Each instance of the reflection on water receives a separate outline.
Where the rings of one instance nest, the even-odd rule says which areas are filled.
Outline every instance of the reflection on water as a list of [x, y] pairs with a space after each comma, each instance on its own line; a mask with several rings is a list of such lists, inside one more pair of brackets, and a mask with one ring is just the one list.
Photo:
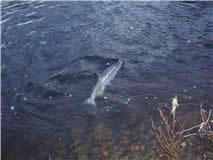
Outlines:
[[[213, 57], [212, 34], [213, 30], [212, 15], [213, 2], [194, 2], [190, 3], [182, 2], [68, 2], [11, 1], [2, 4], [1, 26], [2, 30], [2, 43], [1, 47], [2, 59], [2, 143], [3, 159], [13, 160], [50, 159], [80, 159], [85, 160], [122, 158], [131, 159], [137, 156], [146, 159], [151, 159], [151, 136], [149, 131], [151, 118], [158, 118], [157, 107], [170, 103], [171, 97], [178, 95], [180, 106], [184, 108], [186, 115], [196, 112], [202, 100], [207, 108], [212, 108], [213, 78]], [[116, 77], [106, 89], [102, 97], [97, 98], [97, 111], [93, 106], [83, 103], [90, 95], [99, 75], [109, 66], [114, 64], [119, 58], [125, 61]]]

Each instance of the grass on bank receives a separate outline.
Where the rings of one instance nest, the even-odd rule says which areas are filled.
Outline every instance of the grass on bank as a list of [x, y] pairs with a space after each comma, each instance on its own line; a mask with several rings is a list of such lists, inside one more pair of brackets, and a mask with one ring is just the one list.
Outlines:
[[177, 123], [176, 113], [178, 106], [178, 101], [177, 97], [176, 97], [172, 99], [172, 105], [171, 110], [172, 120], [173, 121], [169, 122], [168, 118], [162, 110], [162, 109], [158, 108], [158, 110], [160, 114], [160, 116], [163, 121], [163, 126], [161, 127], [157, 127], [154, 122], [155, 121], [151, 120], [152, 124], [152, 133], [154, 140], [154, 146], [156, 153], [156, 157], [161, 160], [175, 160], [180, 158], [184, 156], [184, 150], [186, 139], [192, 136], [198, 136], [201, 138], [207, 137], [209, 141], [213, 142], [213, 131], [211, 126], [212, 122], [211, 117], [211, 111], [210, 109], [208, 113], [203, 107], [203, 105], [201, 102], [200, 109], [200, 114], [202, 121], [201, 123], [197, 125], [187, 129], [183, 129], [184, 125], [184, 123], [180, 126], [178, 122]]

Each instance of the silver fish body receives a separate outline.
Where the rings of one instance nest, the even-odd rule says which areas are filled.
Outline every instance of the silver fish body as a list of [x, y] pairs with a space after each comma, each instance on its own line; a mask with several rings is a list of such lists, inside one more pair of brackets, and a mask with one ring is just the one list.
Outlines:
[[118, 72], [121, 67], [121, 66], [123, 62], [124, 61], [120, 60], [118, 62], [112, 65], [105, 70], [100, 76], [92, 92], [90, 97], [86, 100], [86, 103], [90, 104], [94, 106], [96, 106], [95, 99], [97, 97], [102, 96], [107, 85], [109, 85], [112, 80], [114, 79]]

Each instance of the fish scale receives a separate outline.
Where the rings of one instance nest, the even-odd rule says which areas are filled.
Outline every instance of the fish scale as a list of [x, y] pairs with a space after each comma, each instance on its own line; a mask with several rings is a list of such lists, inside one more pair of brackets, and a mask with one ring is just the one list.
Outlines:
[[102, 96], [107, 85], [109, 85], [112, 80], [114, 79], [122, 65], [123, 61], [119, 59], [117, 63], [114, 64], [109, 67], [102, 73], [97, 82], [91, 94], [90, 98], [88, 98], [85, 102], [94, 106], [96, 106], [95, 100], [97, 96], [98, 97]]

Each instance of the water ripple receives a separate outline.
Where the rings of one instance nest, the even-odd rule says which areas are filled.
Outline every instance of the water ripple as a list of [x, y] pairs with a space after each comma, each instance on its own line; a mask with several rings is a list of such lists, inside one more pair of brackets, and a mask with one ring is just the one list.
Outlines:
[[19, 23], [15, 26], [20, 26], [27, 25], [33, 23], [39, 22], [45, 19], [44, 17], [42, 18], [41, 18], [37, 20], [30, 20], [25, 22]]
[[8, 18], [3, 20], [1, 20], [1, 25], [2, 25], [11, 19], [11, 17]]
[[32, 12], [28, 14], [25, 16], [27, 17], [37, 14], [34, 12]]

